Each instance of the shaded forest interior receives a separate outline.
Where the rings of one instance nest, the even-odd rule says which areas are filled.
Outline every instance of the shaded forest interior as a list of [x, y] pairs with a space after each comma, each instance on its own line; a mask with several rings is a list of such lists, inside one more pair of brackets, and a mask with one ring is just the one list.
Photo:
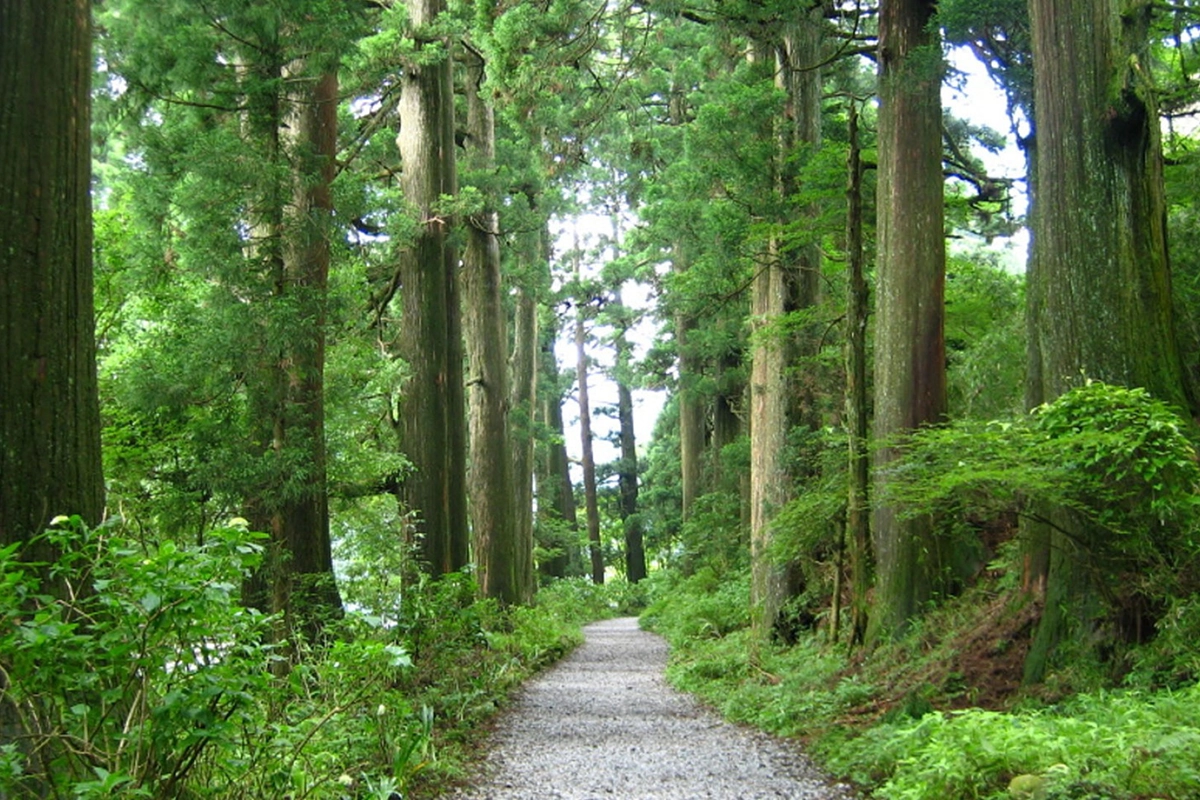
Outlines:
[[[827, 768], [879, 798], [1183, 798], [1200, 796], [1200, 430], [1200, 230], [1197, 129], [1200, 4], [1109, 0], [645, 0], [0, 0], [0, 781], [0, 797], [431, 797], [462, 780], [484, 723], [520, 681], [577, 645], [583, 621], [632, 612], [672, 643], [671, 679], [738, 720], [804, 740]], [[993, 129], [972, 120], [983, 86], [1007, 112]]]

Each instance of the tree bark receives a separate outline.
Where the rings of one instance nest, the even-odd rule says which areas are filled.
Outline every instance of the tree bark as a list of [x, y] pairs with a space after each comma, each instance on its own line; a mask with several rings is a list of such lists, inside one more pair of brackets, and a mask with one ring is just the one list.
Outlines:
[[[704, 403], [698, 386], [703, 374], [703, 360], [689, 336], [697, 327], [696, 315], [688, 307], [688, 302], [685, 297], [679, 301], [674, 317], [674, 331], [679, 373], [678, 395], [682, 502], [681, 520], [684, 524], [689, 520], [694, 502], [702, 493], [702, 466], [707, 424]], [[681, 277], [689, 268], [689, 244], [686, 233], [681, 232], [673, 244], [672, 272]], [[685, 125], [684, 90], [673, 85], [669, 110], [671, 125], [680, 126]]]
[[[882, 444], [875, 454], [879, 486], [886, 482], [886, 469], [897, 454], [895, 438], [922, 425], [942, 420], [946, 411], [944, 317], [945, 263], [940, 86], [943, 69], [937, 33], [931, 22], [937, 5], [931, 0], [885, 0], [881, 4], [879, 50], [880, 107], [879, 122], [877, 313], [875, 372], [875, 439]], [[871, 638], [892, 636], [901, 632], [934, 592], [940, 569], [939, 545], [930, 518], [900, 519], [893, 507], [879, 506], [874, 514], [873, 527], [877, 574], [877, 591]]]
[[[1101, 2], [1031, 0], [1037, 120], [1037, 172], [1038, 208], [1034, 238], [1037, 278], [1032, 331], [1038, 336], [1031, 371], [1042, 383], [1030, 391], [1048, 402], [1088, 378], [1145, 389], [1185, 412], [1195, 412], [1195, 401], [1178, 353], [1174, 335], [1158, 110], [1149, 71], [1150, 4], [1120, 0]], [[1052, 532], [1043, 617], [1026, 663], [1026, 680], [1039, 681], [1056, 644], [1068, 631], [1068, 609], [1084, 622], [1078, 634], [1086, 634], [1094, 622], [1105, 581], [1115, 580], [1112, 566], [1102, 570], [1094, 557], [1103, 533], [1087, 528], [1065, 511], [1054, 514], [1059, 529]]]
[[[480, 592], [505, 604], [520, 603], [527, 594], [518, 577], [522, 567], [515, 511], [508, 409], [507, 339], [502, 298], [498, 218], [490, 201], [468, 221], [466, 248], [464, 254], [464, 302], [468, 311], [463, 318], [469, 366], [469, 490], [471, 519]], [[476, 53], [468, 53], [466, 81], [469, 162], [475, 171], [494, 170], [494, 119], [491, 105], [484, 95], [485, 64]]]
[[[795, 360], [814, 349], [806, 335], [781, 334], [771, 329], [786, 315], [815, 304], [820, 270], [820, 255], [815, 243], [786, 248], [776, 235], [770, 243], [766, 264], [761, 267], [752, 287], [752, 318], [757, 329], [752, 358], [751, 397], [751, 582], [752, 624], [759, 641], [775, 636], [787, 639], [795, 634], [784, 613], [785, 603], [803, 590], [804, 580], [798, 554], [782, 559], [775, 551], [774, 517], [792, 498], [793, 477], [785, 463], [787, 437], [794, 424], [816, 425], [813, 395], [793, 377]], [[776, 188], [785, 200], [795, 195], [798, 185], [790, 160], [803, 148], [817, 148], [821, 139], [820, 105], [821, 72], [814, 67], [821, 59], [823, 19], [815, 10], [793, 22], [778, 47], [761, 46], [756, 58], [775, 65], [776, 84], [786, 93], [786, 114], [777, 124], [778, 149], [774, 166]]]
[[283, 259], [285, 290], [295, 312], [288, 357], [279, 365], [284, 390], [278, 415], [283, 449], [302, 452], [298, 492], [289, 494], [281, 503], [283, 559], [271, 569], [276, 578], [274, 610], [283, 613], [289, 626], [315, 638], [326, 620], [342, 614], [342, 602], [335, 583], [329, 525], [324, 393], [326, 321], [333, 213], [332, 188], [337, 150], [338, 79], [334, 72], [306, 75], [306, 64], [298, 61], [290, 78], [297, 87], [287, 99], [288, 115], [284, 125], [292, 170], [292, 201], [285, 224]]
[[[0, 547], [30, 540], [57, 514], [79, 514], [89, 525], [100, 522], [104, 504], [95, 352], [92, 263], [90, 97], [92, 70], [90, 4], [84, 0], [6, 0], [0, 7], [0, 259], [0, 471]], [[38, 561], [52, 556], [44, 551], [27, 554]]]
[[[425, 62], [415, 59], [403, 69], [400, 106], [401, 132], [396, 141], [403, 164], [401, 186], [421, 225], [415, 242], [400, 255], [399, 271], [403, 292], [401, 351], [412, 373], [401, 393], [399, 428], [401, 447], [413, 465], [413, 472], [405, 478], [402, 498], [408, 508], [417, 512], [421, 559], [434, 576], [456, 571], [468, 562], [463, 440], [461, 330], [455, 256], [448, 236], [452, 221], [440, 215], [438, 204], [442, 195], [453, 195], [457, 187], [453, 132], [453, 94], [449, 56]], [[448, 48], [448, 41], [436, 39], [428, 28], [444, 10], [444, 0], [408, 0], [409, 17], [416, 31], [418, 49], [429, 50], [439, 43]]]
[[870, 585], [869, 453], [867, 447], [868, 427], [866, 338], [868, 319], [868, 291], [864, 271], [862, 179], [863, 171], [859, 138], [857, 107], [852, 99], [849, 106], [849, 151], [847, 198], [847, 223], [846, 246], [849, 276], [847, 292], [846, 409], [848, 449], [848, 488], [846, 528], [850, 543], [851, 645], [864, 644], [868, 619], [868, 593]]
[[[93, 306], [90, 103], [92, 75], [90, 3], [85, 0], [5, 0], [0, 3], [0, 548], [23, 543], [21, 557], [46, 565], [58, 556], [48, 546], [26, 544], [59, 515], [78, 515], [89, 525], [99, 524], [104, 508]], [[30, 732], [7, 691], [7, 676], [0, 673], [0, 745], [14, 745], [36, 766], [23, 784], [32, 793], [49, 790], [35, 772], [54, 759], [53, 748], [38, 753], [28, 744]], [[75, 576], [45, 577], [44, 592], [66, 594], [65, 582]], [[91, 592], [89, 584], [75, 590]]]
[[[632, 392], [629, 383], [629, 372], [631, 368], [631, 352], [624, 328], [619, 328], [616, 337], [617, 358], [614, 375], [618, 390], [618, 411], [620, 448], [621, 454], [618, 469], [618, 483], [620, 499], [620, 516], [623, 522], [626, 566], [626, 578], [631, 583], [637, 583], [646, 577], [647, 569], [644, 545], [643, 527], [638, 508], [638, 462], [634, 424]], [[624, 310], [623, 303], [618, 310]]]
[[[518, 580], [524, 594], [523, 602], [532, 601], [536, 583], [534, 572], [534, 527], [533, 478], [536, 440], [533, 423], [537, 399], [536, 389], [538, 381], [538, 322], [536, 294], [531, 288], [525, 287], [518, 290], [515, 314], [515, 326], [511, 364], [511, 411], [515, 521], [518, 543]], [[543, 259], [539, 236], [539, 245], [533, 258], [539, 262]]]
[[554, 325], [543, 325], [541, 356], [542, 385], [538, 393], [541, 423], [551, 432], [544, 444], [537, 477], [539, 546], [557, 553], [539, 564], [540, 573], [548, 577], [559, 578], [566, 577], [573, 562], [577, 561], [579, 535], [574, 488], [570, 477], [562, 410], [564, 391], [553, 346], [558, 336]]

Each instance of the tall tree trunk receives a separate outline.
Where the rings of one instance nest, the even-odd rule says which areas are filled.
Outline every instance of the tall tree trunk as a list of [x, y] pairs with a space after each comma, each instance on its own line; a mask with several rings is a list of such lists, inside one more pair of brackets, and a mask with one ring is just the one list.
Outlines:
[[[522, 567], [516, 523], [508, 415], [507, 339], [501, 290], [501, 272], [497, 214], [488, 202], [485, 209], [468, 220], [466, 249], [464, 255], [464, 303], [469, 312], [463, 316], [469, 365], [469, 493], [480, 593], [505, 603], [519, 603], [527, 594], [518, 577]], [[476, 172], [494, 170], [494, 121], [492, 108], [484, 94], [485, 65], [480, 55], [469, 51], [466, 82], [469, 161]]]
[[[582, 466], [585, 494], [585, 507], [592, 581], [596, 584], [604, 584], [605, 573], [600, 530], [590, 405], [588, 384], [589, 378], [588, 358], [586, 351], [586, 298], [577, 298], [576, 306], [575, 337], [577, 360], [577, 394], [579, 406]], [[577, 283], [581, 272], [581, 254], [576, 241], [575, 254], [575, 269]]]
[[[614, 375], [618, 390], [618, 409], [620, 449], [621, 453], [618, 470], [618, 481], [620, 500], [620, 516], [623, 522], [627, 580], [631, 583], [637, 583], [646, 577], [647, 572], [642, 521], [638, 509], [638, 462], [634, 424], [632, 392], [630, 386], [629, 373], [631, 369], [631, 349], [623, 327], [618, 329], [616, 340], [617, 357]], [[624, 311], [623, 303], [618, 309]]]
[[[434, 576], [458, 570], [467, 563], [463, 438], [461, 333], [455, 260], [448, 234], [450, 223], [437, 209], [441, 197], [456, 191], [456, 171], [453, 144], [453, 96], [450, 58], [444, 53], [427, 61], [416, 57], [403, 71], [400, 106], [401, 132], [396, 140], [403, 164], [401, 186], [420, 223], [416, 240], [400, 257], [399, 269], [403, 300], [401, 349], [412, 373], [402, 392], [399, 428], [402, 448], [413, 465], [413, 472], [406, 477], [402, 493], [405, 504], [419, 515], [416, 526], [420, 536], [420, 556]], [[431, 52], [437, 47], [449, 48], [430, 28], [444, 8], [444, 0], [407, 0], [409, 16], [415, 30], [418, 50]]]
[[[1037, 173], [1038, 207], [1034, 240], [1037, 276], [1035, 362], [1030, 372], [1041, 376], [1040, 397], [1049, 402], [1087, 377], [1146, 390], [1185, 411], [1196, 410], [1174, 337], [1158, 112], [1149, 74], [1150, 4], [1117, 0], [1100, 2], [1031, 0], [1037, 120]], [[1026, 664], [1026, 680], [1039, 681], [1056, 644], [1067, 632], [1071, 616], [1083, 622], [1076, 633], [1087, 637], [1100, 610], [1100, 597], [1121, 567], [1101, 564], [1096, 557], [1104, 536], [1064, 511], [1056, 512], [1043, 616]]]
[[[790, 376], [796, 357], [812, 354], [813, 345], [806, 337], [758, 335], [753, 351], [751, 389], [751, 581], [752, 623], [759, 641], [775, 635], [788, 638], [795, 633], [783, 614], [786, 602], [803, 590], [803, 572], [797, 558], [781, 560], [775, 551], [774, 515], [791, 499], [794, 478], [784, 463], [788, 433], [794, 424], [815, 424], [813, 395]], [[776, 188], [785, 199], [793, 196], [799, 186], [790, 162], [801, 148], [814, 148], [820, 145], [820, 69], [823, 19], [814, 11], [794, 22], [774, 54], [765, 45], [755, 57], [775, 66], [776, 81], [787, 97], [787, 112], [777, 127], [778, 149], [775, 168]], [[752, 317], [760, 330], [768, 330], [787, 314], [815, 304], [820, 270], [820, 255], [815, 243], [785, 250], [775, 237], [768, 251], [768, 263], [760, 269], [752, 289]]]
[[[877, 205], [878, 274], [875, 373], [875, 437], [882, 445], [875, 454], [879, 481], [886, 481], [886, 467], [898, 455], [894, 437], [945, 417], [946, 405], [943, 307], [945, 264], [940, 86], [943, 69], [936, 27], [931, 23], [937, 4], [931, 0], [885, 0], [881, 4], [879, 46], [880, 90]], [[873, 529], [877, 571], [877, 590], [871, 638], [897, 635], [935, 591], [941, 558], [931, 518], [901, 519], [892, 506], [879, 506], [874, 514]]]
[[[678, 392], [682, 506], [682, 522], [688, 522], [695, 501], [702, 493], [702, 467], [706, 430], [706, 416], [704, 403], [698, 385], [702, 377], [703, 362], [690, 338], [697, 325], [696, 318], [687, 311], [676, 312], [674, 323], [679, 370], [679, 387]], [[687, 267], [682, 243], [676, 243], [673, 268], [680, 275]]]
[[[534, 561], [533, 478], [536, 440], [533, 423], [537, 399], [536, 390], [538, 379], [538, 321], [536, 292], [528, 287], [518, 290], [515, 314], [515, 326], [511, 366], [511, 410], [515, 520], [518, 544], [518, 581], [524, 592], [523, 601], [531, 602], [536, 585], [534, 574]], [[542, 249], [539, 244], [533, 257], [536, 262], [542, 260]]]
[[551, 433], [544, 445], [537, 478], [538, 495], [539, 546], [557, 553], [539, 564], [541, 573], [549, 577], [566, 577], [571, 564], [577, 558], [579, 535], [574, 489], [570, 476], [562, 411], [563, 389], [554, 349], [557, 333], [553, 325], [543, 325], [542, 342], [542, 382], [538, 393], [541, 422]]
[[[78, 515], [91, 526], [100, 522], [104, 506], [94, 330], [92, 255], [90, 97], [92, 76], [90, 3], [85, 0], [6, 0], [0, 3], [0, 434], [0, 548], [30, 541], [57, 515]], [[32, 762], [37, 757], [25, 743], [29, 733], [8, 692], [8, 676], [0, 673], [0, 746], [17, 745]], [[44, 546], [24, 547], [22, 556], [44, 564], [57, 555]], [[25, 785], [31, 793], [50, 788], [31, 775]], [[55, 754], [42, 750], [40, 763], [49, 765]], [[46, 586], [46, 591], [63, 592], [62, 584]]]
[[270, 534], [265, 564], [243, 585], [243, 601], [254, 608], [281, 615], [280, 639], [291, 639], [294, 633], [313, 639], [319, 635], [324, 622], [341, 615], [343, 606], [334, 580], [329, 525], [324, 419], [325, 328], [332, 219], [331, 187], [337, 144], [337, 77], [331, 73], [321, 74], [302, 58], [287, 65], [250, 57], [238, 67], [246, 72], [248, 91], [243, 131], [249, 146], [259, 149], [268, 164], [291, 167], [287, 180], [268, 180], [257, 186], [249, 202], [252, 237], [244, 252], [260, 283], [260, 321], [265, 330], [262, 347], [254, 348], [247, 386], [251, 440], [266, 471], [245, 499], [246, 512], [253, 528]]
[[[703, 360], [690, 338], [698, 323], [687, 298], [677, 301], [677, 309], [674, 315], [674, 331], [679, 373], [678, 395], [682, 502], [681, 519], [684, 524], [689, 520], [694, 502], [702, 493], [702, 464], [706, 432], [706, 414], [702, 395], [699, 388], [703, 370]], [[672, 271], [677, 276], [685, 275], [689, 267], [689, 240], [686, 232], [681, 232], [673, 244], [672, 259]], [[671, 124], [677, 126], [685, 125], [684, 91], [682, 87], [673, 86], [669, 110]]]
[[849, 275], [847, 295], [846, 390], [846, 413], [848, 440], [848, 488], [846, 530], [850, 540], [851, 618], [851, 645], [864, 644], [868, 618], [868, 591], [870, 587], [869, 458], [867, 446], [868, 430], [866, 334], [868, 321], [868, 292], [864, 271], [862, 178], [863, 170], [859, 137], [857, 105], [852, 99], [849, 105], [849, 146], [846, 247]]
[[[90, 97], [92, 70], [90, 4], [84, 0], [6, 0], [0, 7], [0, 254], [0, 488], [0, 547], [28, 540], [58, 514], [78, 514], [91, 525], [99, 522], [103, 511], [104, 491], [100, 455], [100, 426], [95, 357], [92, 263]], [[30, 557], [43, 560], [51, 553], [29, 552]]]
[[280, 500], [279, 513], [282, 519], [282, 562], [274, 565], [274, 611], [283, 613], [290, 627], [315, 637], [327, 619], [341, 615], [343, 605], [335, 583], [329, 525], [324, 410], [325, 329], [332, 228], [332, 191], [337, 143], [338, 80], [335, 73], [306, 75], [306, 64], [297, 61], [290, 79], [295, 87], [287, 100], [286, 138], [292, 170], [292, 200], [285, 223], [283, 249], [284, 291], [295, 312], [288, 338], [289, 354], [279, 366], [283, 386], [282, 405], [277, 412], [283, 448], [293, 452], [303, 452], [301, 472], [292, 478], [300, 485]]

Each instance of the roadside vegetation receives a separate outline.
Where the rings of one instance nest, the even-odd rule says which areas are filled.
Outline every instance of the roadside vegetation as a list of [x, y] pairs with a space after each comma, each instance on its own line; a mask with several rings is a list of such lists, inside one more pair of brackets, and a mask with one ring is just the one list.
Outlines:
[[[840, 642], [832, 638], [830, 598], [836, 541], [820, 537], [818, 520], [781, 512], [797, 537], [808, 529], [809, 545], [831, 557], [808, 567], [808, 591], [796, 599], [792, 642], [760, 642], [751, 629], [748, 564], [711, 552], [695, 568], [656, 575], [643, 624], [667, 637], [673, 647], [669, 676], [676, 687], [695, 693], [731, 719], [805, 741], [822, 764], [873, 797], [901, 800], [1036, 798], [1131, 800], [1200, 797], [1200, 595], [1196, 505], [1197, 465], [1188, 423], [1142, 392], [1091, 383], [1030, 414], [987, 423], [963, 421], [923, 432], [912, 439], [894, 495], [912, 513], [939, 513], [943, 535], [979, 544], [973, 575], [958, 595], [938, 599], [902, 636], [866, 648], [843, 629]], [[1028, 552], [1020, 527], [1039, 502], [1052, 501], [1103, 525], [1108, 534], [1104, 564], [1125, 563], [1120, 590], [1104, 598], [1112, 606], [1072, 620], [1071, 629], [1079, 633], [1104, 625], [1125, 627], [1105, 634], [1114, 647], [1096, 648], [1087, 634], [1062, 643], [1042, 682], [1027, 681], [1026, 668], [1042, 608], [1024, 584]], [[1154, 608], [1157, 622], [1138, 629], [1133, 613]]]
[[[502, 608], [493, 601], [480, 601], [474, 580], [466, 573], [434, 582], [417, 576], [411, 585], [392, 579], [389, 592], [369, 591], [350, 580], [342, 586], [350, 611], [327, 623], [320, 641], [278, 644], [270, 634], [283, 620], [243, 608], [237, 590], [262, 558], [261, 536], [247, 532], [243, 520], [212, 531], [198, 547], [144, 539], [128, 526], [110, 524], [91, 530], [77, 518], [61, 518], [40, 540], [62, 552], [56, 561], [38, 566], [20, 561], [14, 546], [0, 552], [0, 635], [5, 693], [27, 736], [0, 749], [0, 785], [8, 797], [367, 798], [434, 796], [461, 779], [491, 718], [525, 678], [569, 652], [581, 640], [580, 625], [621, 610], [622, 583], [600, 588], [582, 580], [565, 580], [544, 588], [534, 606]], [[38, 577], [61, 582], [56, 596], [41, 593]], [[400, 563], [380, 564], [380, 568], [402, 572]]]

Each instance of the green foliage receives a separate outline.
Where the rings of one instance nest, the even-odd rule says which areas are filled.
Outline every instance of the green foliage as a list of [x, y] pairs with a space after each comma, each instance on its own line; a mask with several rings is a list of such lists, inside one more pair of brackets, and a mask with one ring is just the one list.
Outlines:
[[945, 296], [948, 400], [952, 415], [958, 417], [990, 418], [1019, 412], [1023, 406], [1025, 359], [1025, 339], [1023, 279], [1004, 270], [992, 255], [952, 256], [948, 265]]
[[[1200, 741], [1199, 686], [1172, 693], [1146, 694], [1127, 692], [1080, 695], [1060, 708], [1008, 713], [980, 710], [933, 714], [879, 726], [866, 735], [824, 749], [835, 767], [857, 774], [861, 782], [879, 785], [873, 796], [895, 800], [930, 800], [947, 797], [995, 800], [1012, 797], [1077, 798], [1191, 797], [1200, 791], [1200, 771], [1193, 756]], [[861, 770], [871, 764], [870, 774]], [[1038, 794], [1020, 794], [1025, 789]]]
[[643, 625], [661, 634], [675, 647], [697, 639], [718, 638], [749, 626], [749, 574], [747, 570], [720, 577], [711, 567], [703, 567], [690, 577], [681, 580], [665, 575], [654, 575], [655, 584], [651, 593], [651, 603], [641, 617]]
[[1007, 421], [965, 420], [916, 432], [907, 444], [904, 456], [890, 469], [889, 498], [914, 514], [930, 513], [950, 502], [986, 513], [1025, 499], [1073, 509], [1091, 524], [1112, 535], [1103, 538], [1104, 548], [1151, 561], [1195, 552], [1200, 469], [1187, 424], [1171, 408], [1143, 391], [1090, 381], [1026, 415]]
[[23, 751], [24, 763], [9, 761], [10, 796], [71, 793], [78, 797], [172, 796], [200, 773], [217, 786], [236, 779], [240, 770], [219, 756], [241, 748], [245, 715], [253, 714], [257, 696], [268, 688], [274, 652], [265, 642], [268, 619], [239, 607], [236, 600], [241, 580], [261, 557], [258, 541], [236, 525], [215, 530], [204, 547], [184, 549], [168, 542], [155, 546], [130, 538], [113, 525], [90, 530], [78, 518], [62, 519], [37, 539], [61, 554], [53, 564], [25, 563], [14, 546], [1, 553], [0, 666], [5, 678], [0, 700], [30, 736]]
[[246, 532], [243, 520], [212, 530], [201, 547], [134, 537], [116, 524], [90, 530], [76, 518], [60, 520], [38, 540], [55, 547], [60, 556], [51, 564], [26, 563], [17, 545], [0, 552], [0, 707], [29, 737], [0, 749], [0, 791], [11, 797], [206, 797], [239, 798], [381, 796], [440, 780], [460, 769], [464, 744], [524, 676], [568, 652], [580, 639], [579, 624], [636, 602], [630, 589], [565, 582], [545, 590], [537, 607], [503, 611], [491, 602], [476, 602], [477, 586], [465, 574], [399, 586], [400, 592], [358, 591], [356, 601], [387, 599], [388, 605], [362, 605], [331, 629], [327, 644], [290, 643], [301, 659], [284, 659], [289, 643], [270, 644], [278, 621], [241, 607], [237, 600], [242, 580], [260, 562], [260, 536]]

